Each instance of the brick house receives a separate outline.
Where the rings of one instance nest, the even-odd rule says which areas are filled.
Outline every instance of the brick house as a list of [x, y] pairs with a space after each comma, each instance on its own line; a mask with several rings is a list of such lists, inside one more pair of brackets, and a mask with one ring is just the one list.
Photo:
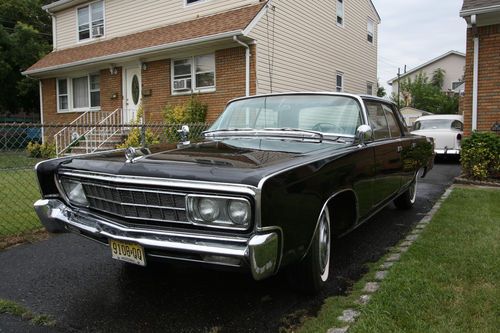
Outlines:
[[114, 112], [124, 124], [134, 119], [138, 106], [143, 105], [146, 121], [161, 121], [163, 107], [185, 102], [193, 93], [208, 106], [207, 122], [215, 120], [230, 99], [246, 95], [290, 91], [343, 91], [355, 93], [372, 93], [376, 91], [377, 73], [377, 29], [380, 19], [371, 0], [332, 1], [190, 0], [136, 1], [108, 0], [59, 0], [43, 7], [53, 17], [53, 51], [26, 70], [24, 74], [40, 80], [42, 123], [69, 123], [78, 118], [100, 121]]
[[460, 14], [468, 23], [467, 34], [465, 85], [465, 94], [461, 106], [464, 117], [464, 131], [467, 136], [474, 130], [483, 131], [493, 130], [500, 121], [500, 0], [464, 0]]

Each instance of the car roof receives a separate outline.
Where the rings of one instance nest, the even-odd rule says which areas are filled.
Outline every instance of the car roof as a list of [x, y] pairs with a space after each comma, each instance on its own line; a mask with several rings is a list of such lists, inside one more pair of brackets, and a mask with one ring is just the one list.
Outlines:
[[294, 95], [318, 95], [339, 96], [351, 97], [357, 99], [361, 98], [364, 100], [374, 100], [390, 104], [395, 104], [391, 101], [377, 96], [362, 94], [354, 94], [341, 92], [321, 91], [305, 91], [303, 92], [283, 92], [277, 93], [261, 94], [250, 96], [246, 96], [237, 98], [230, 100], [227, 104], [240, 100], [250, 99], [254, 98], [265, 97], [279, 96]]
[[463, 116], [461, 115], [445, 114], [441, 114], [439, 115], [430, 115], [422, 116], [416, 119], [416, 121], [425, 120], [440, 119], [455, 120], [459, 120], [463, 122]]

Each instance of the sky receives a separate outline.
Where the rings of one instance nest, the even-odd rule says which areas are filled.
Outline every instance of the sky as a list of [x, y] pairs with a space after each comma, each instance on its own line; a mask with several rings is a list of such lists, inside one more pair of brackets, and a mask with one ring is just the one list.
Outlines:
[[378, 46], [378, 71], [379, 83], [384, 86], [390, 94], [391, 89], [386, 82], [397, 75], [398, 67], [400, 67], [402, 72], [405, 64], [408, 71], [451, 50], [465, 52], [466, 34], [466, 22], [458, 15], [464, 0], [372, 0], [381, 18], [381, 23], [378, 28], [379, 37]]

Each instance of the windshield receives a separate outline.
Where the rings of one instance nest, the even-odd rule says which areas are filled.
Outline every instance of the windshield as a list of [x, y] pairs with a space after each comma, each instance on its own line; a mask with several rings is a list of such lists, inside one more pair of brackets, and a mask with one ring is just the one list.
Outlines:
[[324, 134], [347, 136], [354, 136], [357, 128], [361, 123], [361, 108], [358, 102], [353, 98], [345, 96], [311, 95], [279, 95], [253, 98], [236, 101], [230, 104], [223, 113], [211, 127], [208, 131], [229, 130], [252, 130], [289, 129], [320, 132]]
[[452, 119], [430, 119], [426, 120], [422, 120], [415, 122], [414, 126], [414, 130], [440, 129], [450, 129], [461, 130], [463, 129], [463, 125], [460, 121]]

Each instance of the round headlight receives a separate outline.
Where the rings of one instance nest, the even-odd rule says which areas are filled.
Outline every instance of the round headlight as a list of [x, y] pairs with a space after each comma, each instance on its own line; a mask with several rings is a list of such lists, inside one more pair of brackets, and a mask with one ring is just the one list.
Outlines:
[[211, 222], [215, 221], [219, 216], [220, 211], [219, 206], [216, 201], [216, 200], [208, 198], [203, 198], [198, 201], [198, 212], [200, 216], [204, 221]]
[[228, 214], [230, 218], [235, 224], [239, 225], [243, 225], [247, 224], [250, 214], [250, 208], [247, 202], [246, 201], [236, 200], [231, 200], [228, 206]]

